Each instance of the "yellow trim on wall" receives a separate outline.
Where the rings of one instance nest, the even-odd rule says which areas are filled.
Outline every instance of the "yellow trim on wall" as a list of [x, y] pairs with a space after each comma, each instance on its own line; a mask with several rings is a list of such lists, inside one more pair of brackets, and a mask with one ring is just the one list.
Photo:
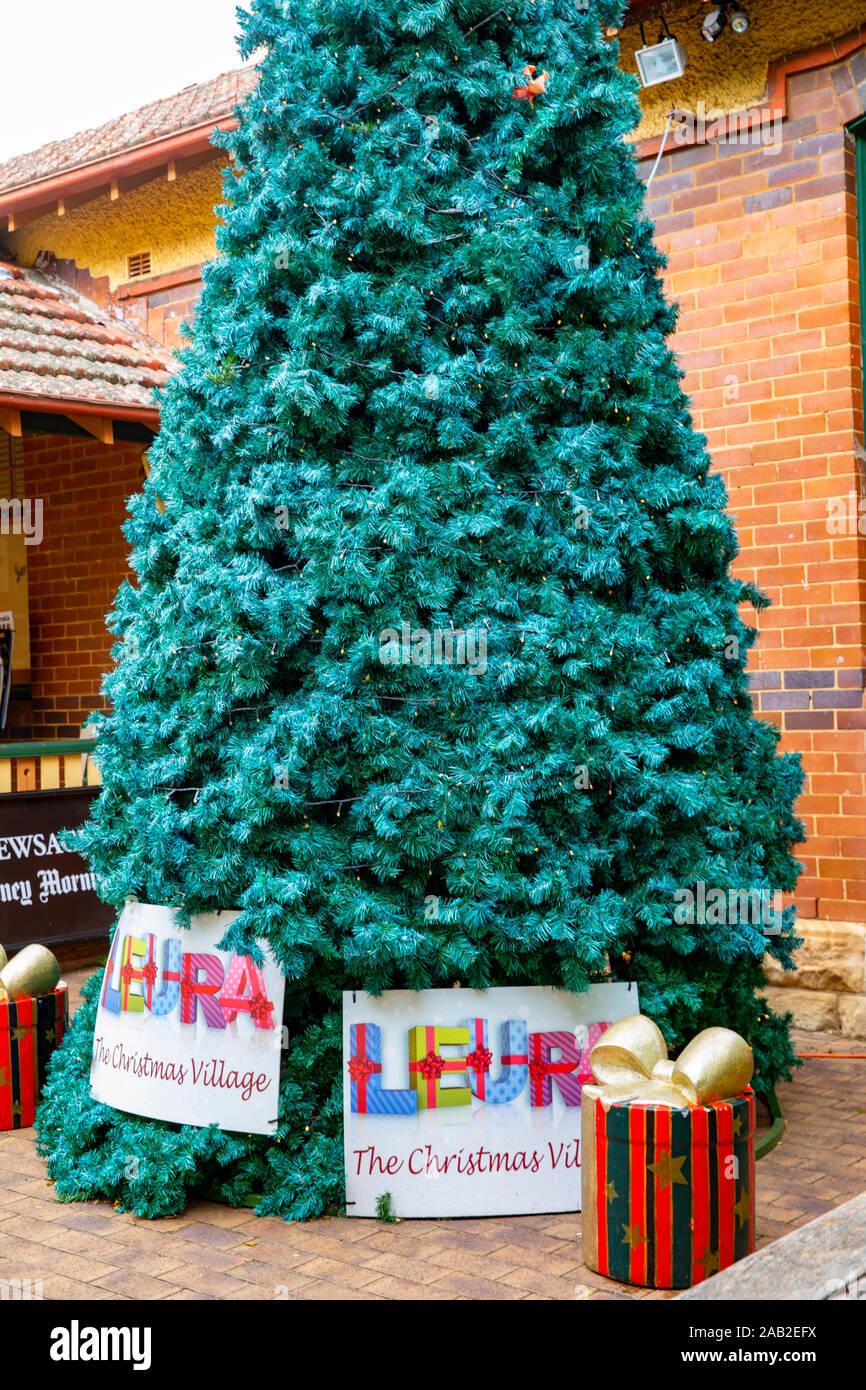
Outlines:
[[42, 790], [56, 789], [60, 787], [60, 757], [41, 757], [40, 762], [40, 781]]
[[[79, 754], [65, 755], [63, 760], [64, 766], [64, 785], [68, 788], [82, 786], [84, 782], [83, 769], [83, 755]], [[0, 769], [2, 769], [2, 762], [0, 762]]]

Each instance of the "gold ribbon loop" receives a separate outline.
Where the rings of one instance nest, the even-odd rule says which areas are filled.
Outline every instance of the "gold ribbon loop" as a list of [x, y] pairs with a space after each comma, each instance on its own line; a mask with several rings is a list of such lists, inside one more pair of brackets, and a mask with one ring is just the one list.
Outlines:
[[754, 1065], [751, 1049], [742, 1037], [732, 1030], [716, 1027], [705, 1029], [694, 1037], [675, 1061], [668, 1058], [664, 1037], [655, 1023], [644, 1015], [630, 1015], [614, 1023], [605, 1032], [590, 1054], [590, 1065], [599, 1085], [600, 1097], [605, 1108], [615, 1103], [633, 1100], [679, 1108], [692, 1107], [741, 1095], [751, 1079]]

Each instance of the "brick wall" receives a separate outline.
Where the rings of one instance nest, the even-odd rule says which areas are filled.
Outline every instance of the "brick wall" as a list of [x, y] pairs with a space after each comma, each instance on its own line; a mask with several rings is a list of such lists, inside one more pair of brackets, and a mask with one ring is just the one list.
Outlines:
[[182, 346], [181, 328], [184, 323], [191, 322], [202, 291], [202, 269], [200, 265], [120, 285], [115, 291], [111, 291], [109, 276], [94, 279], [86, 268], [80, 268], [74, 259], [59, 259], [50, 252], [39, 251], [34, 266], [48, 276], [59, 279], [93, 302], [122, 316], [139, 329], [170, 350]]
[[[658, 243], [668, 256], [667, 287], [681, 309], [675, 344], [697, 427], [706, 433], [714, 465], [725, 478], [742, 548], [735, 572], [764, 586], [775, 605], [758, 619], [761, 636], [752, 656], [756, 710], [782, 730], [782, 747], [800, 752], [809, 781], [798, 807], [809, 837], [798, 853], [805, 866], [796, 902], [804, 916], [866, 921], [866, 710], [864, 706], [864, 634], [866, 611], [866, 538], [854, 527], [830, 523], [830, 507], [865, 493], [858, 453], [863, 434], [854, 142], [845, 128], [866, 106], [866, 48], [843, 62], [833, 62], [831, 51], [787, 77], [787, 112], [766, 150], [751, 137], [668, 147], [649, 192], [648, 211], [656, 222]], [[646, 178], [654, 161], [646, 157], [640, 167]]]
[[113, 298], [114, 307], [134, 324], [170, 350], [184, 345], [180, 330], [185, 323], [191, 322], [202, 291], [201, 266], [195, 266], [185, 270], [120, 286]]
[[89, 713], [103, 704], [98, 690], [114, 638], [105, 627], [105, 616], [127, 571], [128, 543], [120, 529], [126, 515], [126, 498], [141, 487], [143, 472], [141, 447], [134, 445], [105, 446], [97, 441], [35, 435], [25, 439], [23, 475], [28, 497], [43, 500], [43, 541], [27, 550], [31, 638], [32, 739], [77, 738]]

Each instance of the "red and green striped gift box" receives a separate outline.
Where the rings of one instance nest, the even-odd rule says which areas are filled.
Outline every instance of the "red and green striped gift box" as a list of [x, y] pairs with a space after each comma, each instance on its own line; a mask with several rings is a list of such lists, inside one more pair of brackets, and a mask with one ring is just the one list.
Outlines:
[[68, 988], [62, 981], [53, 992], [36, 997], [0, 1002], [0, 1130], [25, 1128], [33, 1125], [50, 1056], [62, 1039], [68, 1025]]
[[686, 1109], [633, 1101], [604, 1105], [595, 1086], [583, 1090], [582, 1154], [584, 1259], [589, 1267], [620, 1282], [659, 1288], [685, 1288], [696, 1284], [754, 1251], [754, 1093], [749, 1086], [741, 1097]]

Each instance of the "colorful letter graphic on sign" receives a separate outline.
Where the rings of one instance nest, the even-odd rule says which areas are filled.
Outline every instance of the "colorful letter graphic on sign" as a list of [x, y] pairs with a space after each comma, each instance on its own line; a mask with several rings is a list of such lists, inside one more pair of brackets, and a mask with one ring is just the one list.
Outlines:
[[274, 1029], [273, 1005], [268, 996], [266, 986], [261, 972], [248, 956], [234, 956], [231, 961], [219, 1001], [226, 1023], [232, 1023], [240, 1012], [249, 1013], [256, 1028]]
[[182, 956], [181, 943], [168, 937], [163, 943], [162, 964], [159, 987], [154, 993], [152, 1002], [149, 1006], [153, 1015], [162, 1016], [170, 1014], [176, 1006], [180, 997], [180, 987]]
[[488, 1025], [485, 1019], [471, 1017], [468, 1021], [471, 1051], [466, 1058], [471, 1093], [486, 1103], [501, 1104], [514, 1100], [524, 1089], [528, 1073], [528, 1045], [527, 1026], [524, 1022], [511, 1020], [502, 1024], [500, 1029], [502, 1070], [498, 1080], [493, 1081], [489, 1075], [493, 1057], [488, 1046]]
[[[224, 967], [218, 956], [202, 953], [184, 953], [180, 983], [181, 1007], [180, 1015], [182, 1023], [196, 1023], [198, 1004], [200, 1004], [208, 1026], [221, 1029], [226, 1028], [226, 1020], [215, 996], [223, 986], [225, 975]], [[205, 972], [205, 981], [199, 981], [198, 977], [200, 970]]]
[[581, 1062], [576, 1074], [576, 1078], [582, 1090], [583, 1084], [594, 1083], [594, 1077], [589, 1060], [593, 1048], [603, 1033], [610, 1025], [609, 1021], [591, 1023], [583, 1026], [575, 1032], [586, 1032], [586, 1041], [582, 1044], [581, 1055]]
[[[552, 1098], [551, 1082], [554, 1078], [565, 1105], [579, 1106], [581, 1101], [582, 1083], [574, 1073], [581, 1060], [581, 1052], [573, 1032], [557, 1031], [531, 1033], [529, 1040], [529, 1067], [531, 1104], [536, 1107], [550, 1105]], [[551, 1060], [552, 1049], [560, 1049], [561, 1059], [555, 1062]]]
[[120, 990], [113, 987], [111, 983], [114, 972], [120, 934], [116, 929], [112, 942], [108, 959], [105, 970], [101, 1001], [101, 1005], [115, 1014], [119, 1014], [120, 1008]]
[[[149, 1010], [152, 1006], [153, 989], [158, 973], [155, 958], [155, 936], [149, 933], [143, 938], [126, 936], [123, 945], [120, 975], [121, 983], [120, 990], [122, 1010], [132, 1012], [143, 1012], [146, 1003]], [[145, 985], [144, 994], [132, 992], [130, 986], [138, 981]], [[139, 958], [143, 963], [139, 966], [133, 963], [134, 958]]]
[[449, 1088], [440, 1086], [440, 1078], [444, 1073], [467, 1072], [467, 1057], [447, 1059], [440, 1056], [438, 1050], [442, 1046], [467, 1046], [470, 1041], [469, 1029], [465, 1027], [417, 1026], [409, 1030], [409, 1065], [410, 1083], [417, 1093], [419, 1109], [432, 1109], [444, 1106], [471, 1105], [471, 1092], [468, 1086]]
[[383, 1090], [381, 1086], [381, 1031], [378, 1025], [358, 1023], [350, 1026], [350, 1053], [348, 1067], [351, 1083], [351, 1113], [388, 1114], [415, 1114], [417, 1109], [417, 1096], [413, 1090]]

